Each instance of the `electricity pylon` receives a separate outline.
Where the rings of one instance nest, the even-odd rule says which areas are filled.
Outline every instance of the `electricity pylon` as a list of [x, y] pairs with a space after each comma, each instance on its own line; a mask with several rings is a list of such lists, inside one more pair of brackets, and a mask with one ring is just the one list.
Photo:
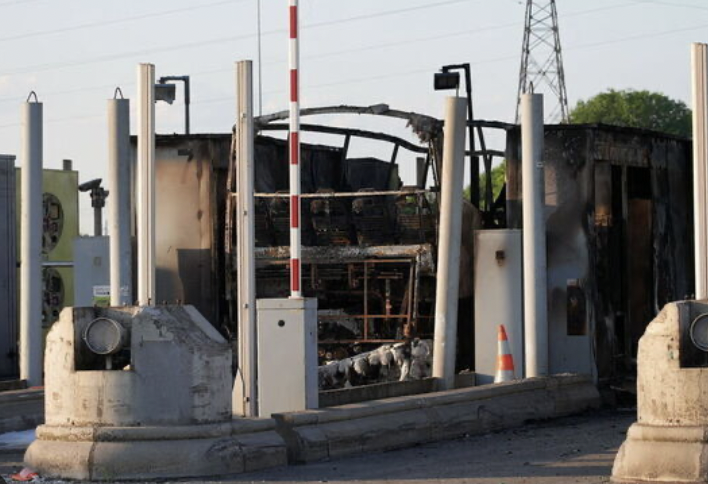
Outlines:
[[520, 70], [516, 112], [516, 122], [519, 123], [520, 117], [519, 108], [522, 94], [529, 92], [546, 93], [546, 122], [569, 122], [568, 102], [558, 24], [558, 18], [555, 0], [527, 0], [525, 26]]

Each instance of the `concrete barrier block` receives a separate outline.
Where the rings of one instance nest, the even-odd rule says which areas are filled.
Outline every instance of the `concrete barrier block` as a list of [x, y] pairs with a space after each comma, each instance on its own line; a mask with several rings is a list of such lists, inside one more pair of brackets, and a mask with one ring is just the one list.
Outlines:
[[243, 455], [244, 468], [245, 472], [250, 472], [287, 465], [288, 460], [287, 455], [287, 449], [284, 440], [274, 431], [247, 434], [236, 436], [236, 441], [241, 447]]
[[368, 452], [394, 449], [422, 443], [518, 426], [531, 419], [546, 419], [594, 408], [599, 401], [599, 395], [590, 378], [573, 376], [542, 378], [421, 395], [395, 398], [298, 413], [277, 415], [278, 431], [286, 441], [290, 462], [307, 462]]
[[580, 407], [581, 410], [598, 409], [601, 405], [601, 399], [599, 393], [595, 387], [587, 384], [578, 383], [571, 385], [561, 385], [556, 391], [552, 392], [555, 408], [555, 416], [563, 416], [578, 412]]
[[431, 408], [430, 412], [434, 415], [430, 417], [434, 422], [432, 429], [432, 440], [445, 440], [454, 438], [468, 434], [476, 434], [484, 431], [483, 422], [483, 417], [481, 414], [485, 407], [484, 402], [478, 402], [466, 402]]
[[390, 450], [408, 446], [411, 442], [424, 443], [432, 440], [432, 424], [426, 411], [421, 410], [403, 412], [397, 415], [388, 415], [373, 416], [346, 422], [338, 422], [327, 425], [324, 430], [329, 444], [329, 456], [333, 458], [366, 452]]
[[288, 454], [288, 459], [290, 463], [304, 463], [322, 460], [329, 458], [329, 446], [327, 436], [322, 428], [318, 426], [307, 426], [305, 427], [298, 427], [297, 432], [292, 429], [287, 433], [283, 433], [279, 427], [279, 432], [286, 442]]

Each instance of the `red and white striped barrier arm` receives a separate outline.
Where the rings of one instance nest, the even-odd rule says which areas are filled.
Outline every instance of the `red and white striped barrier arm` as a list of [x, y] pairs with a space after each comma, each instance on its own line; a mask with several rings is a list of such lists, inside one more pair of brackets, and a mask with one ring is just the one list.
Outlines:
[[299, 27], [298, 0], [289, 0], [289, 11], [290, 31], [289, 42], [290, 46], [289, 53], [290, 81], [289, 148], [290, 172], [289, 176], [290, 184], [290, 214], [291, 228], [290, 232], [291, 254], [291, 272], [290, 276], [291, 298], [302, 298], [301, 287], [301, 229], [300, 196], [301, 192], [300, 169], [300, 145], [299, 132], [300, 128], [299, 91]]

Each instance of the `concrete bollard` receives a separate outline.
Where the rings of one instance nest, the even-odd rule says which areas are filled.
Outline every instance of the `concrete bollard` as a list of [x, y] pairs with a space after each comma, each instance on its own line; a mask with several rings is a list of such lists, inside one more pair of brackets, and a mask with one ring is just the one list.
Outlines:
[[639, 344], [637, 392], [637, 422], [631, 426], [615, 460], [612, 475], [612, 483], [659, 482], [708, 483], [708, 391], [708, 348], [706, 335], [708, 326], [708, 301], [684, 301], [667, 305], [648, 327]]

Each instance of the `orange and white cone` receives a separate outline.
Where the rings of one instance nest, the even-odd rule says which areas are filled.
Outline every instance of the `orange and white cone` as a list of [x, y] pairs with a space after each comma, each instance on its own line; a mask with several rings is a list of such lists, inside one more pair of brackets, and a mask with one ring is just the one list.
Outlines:
[[511, 353], [507, 336], [504, 325], [500, 325], [498, 333], [498, 346], [497, 369], [494, 382], [497, 383], [505, 382], [515, 380], [514, 364], [513, 357]]

